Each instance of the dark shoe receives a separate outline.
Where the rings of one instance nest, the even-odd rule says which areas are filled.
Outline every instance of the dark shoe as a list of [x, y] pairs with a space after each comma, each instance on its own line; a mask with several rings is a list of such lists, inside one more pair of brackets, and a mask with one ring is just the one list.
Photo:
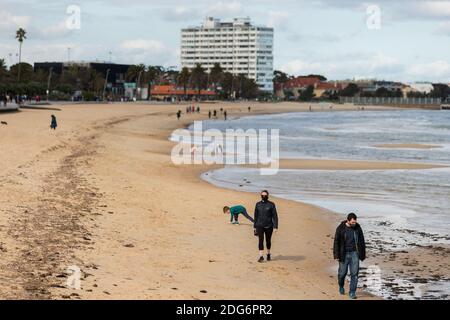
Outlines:
[[345, 295], [345, 288], [344, 287], [340, 287], [339, 289], [339, 293], [342, 295]]
[[357, 299], [356, 293], [350, 292], [349, 296], [351, 300], [352, 299]]
[[267, 254], [267, 261], [271, 261], [271, 254]]
[[264, 262], [264, 257], [261, 256], [258, 261], [260, 263]]

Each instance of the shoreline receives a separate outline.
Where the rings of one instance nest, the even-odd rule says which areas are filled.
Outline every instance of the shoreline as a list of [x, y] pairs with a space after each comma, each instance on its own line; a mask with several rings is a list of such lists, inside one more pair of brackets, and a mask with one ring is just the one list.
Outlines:
[[[442, 256], [448, 261], [449, 245], [433, 242], [446, 237], [435, 234], [428, 234], [430, 246], [412, 242], [405, 248], [399, 248], [383, 250], [383, 239], [374, 239], [372, 246], [373, 256], [368, 259], [377, 269], [379, 265], [387, 269], [383, 269], [384, 275], [382, 279], [384, 288], [381, 292], [376, 292], [367, 291], [367, 287], [362, 289], [378, 298], [385, 299], [417, 299], [421, 297], [427, 299], [445, 299], [449, 296], [445, 288], [450, 282], [450, 271], [449, 266], [442, 262]], [[446, 164], [415, 162], [395, 162], [363, 160], [337, 159], [319, 159], [299, 158], [297, 159], [281, 159], [279, 163], [281, 170], [337, 171], [408, 170], [421, 170], [445, 168], [450, 167]], [[243, 192], [252, 193], [251, 191], [239, 189], [245, 185], [246, 178], [241, 183], [235, 182], [234, 186], [227, 186], [216, 184], [205, 177], [218, 168], [203, 173], [201, 179], [216, 187]], [[341, 215], [329, 208], [322, 207], [308, 202], [281, 197], [275, 198], [311, 205], [325, 212], [331, 218]], [[442, 148], [440, 146], [417, 144], [402, 144], [400, 145], [392, 145], [392, 148], [425, 149]], [[267, 166], [257, 165], [230, 165], [226, 167], [235, 167], [255, 169], [265, 168]], [[365, 280], [373, 271], [367, 271], [367, 267], [361, 267], [361, 280]], [[439, 265], [440, 269], [436, 270], [429, 269], [429, 263]], [[407, 233], [419, 234], [419, 231], [403, 230]], [[439, 291], [439, 295], [432, 295]], [[332, 264], [329, 269], [333, 268]]]
[[[15, 290], [8, 282], [0, 283], [0, 289], [10, 297], [30, 297], [59, 299], [227, 299], [347, 299], [338, 295], [335, 275], [330, 274], [328, 268], [333, 265], [331, 253], [333, 225], [343, 219], [322, 214], [328, 211], [309, 205], [281, 199], [277, 201], [281, 215], [281, 228], [274, 240], [274, 262], [260, 265], [256, 263], [256, 242], [247, 223], [237, 227], [230, 226], [221, 211], [224, 202], [252, 207], [258, 196], [215, 187], [200, 178], [201, 173], [215, 168], [209, 167], [178, 167], [171, 164], [169, 154], [173, 144], [168, 138], [174, 129], [198, 119], [207, 119], [204, 109], [201, 115], [184, 116], [180, 122], [176, 120], [175, 111], [185, 105], [120, 106], [110, 108], [106, 105], [61, 107], [58, 117], [62, 126], [54, 133], [49, 132], [46, 123], [37, 131], [32, 128], [49, 117], [50, 111], [27, 110], [15, 115], [6, 115], [10, 126], [2, 138], [5, 142], [5, 152], [0, 158], [6, 166], [0, 178], [5, 186], [0, 202], [5, 206], [1, 211], [0, 221], [5, 227], [0, 232], [4, 240], [2, 246], [7, 251], [2, 262], [3, 275], [9, 274], [8, 279], [16, 279]], [[245, 109], [249, 105], [255, 108], [250, 115], [299, 111], [299, 106], [250, 104], [224, 105], [231, 115], [248, 115]], [[64, 285], [66, 267], [74, 264], [80, 266], [83, 273], [82, 290], [69, 290]], [[36, 266], [44, 276], [38, 283], [26, 271]], [[78, 207], [73, 226], [61, 219]], [[43, 226], [41, 230], [23, 233], [36, 223]], [[362, 299], [375, 299], [364, 292], [359, 292]], [[44, 251], [32, 249], [37, 240]], [[60, 241], [67, 235], [73, 238], [72, 242]], [[30, 203], [27, 209], [22, 208], [19, 203]], [[89, 121], [85, 121], [86, 112], [90, 112]], [[21, 266], [18, 271], [10, 266]], [[220, 108], [220, 103], [211, 107]]]

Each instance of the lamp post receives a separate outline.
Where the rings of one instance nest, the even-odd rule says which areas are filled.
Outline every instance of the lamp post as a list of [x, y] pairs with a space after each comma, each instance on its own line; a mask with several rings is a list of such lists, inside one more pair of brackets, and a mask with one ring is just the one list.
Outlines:
[[47, 84], [47, 91], [46, 89], [47, 97], [47, 103], [49, 100], [50, 86], [51, 80], [53, 69], [53, 67], [50, 67], [49, 72], [49, 74]]
[[[139, 99], [137, 100], [140, 100], [141, 91], [140, 90], [140, 82], [142, 71], [142, 69], [139, 73], [136, 86], [136, 95], [137, 95], [139, 91]], [[137, 96], [136, 98], [138, 98]]]
[[106, 89], [107, 85], [110, 72], [110, 69], [107, 69], [107, 71], [104, 85], [103, 92], [102, 97], [103, 95], [103, 100], [105, 100]]

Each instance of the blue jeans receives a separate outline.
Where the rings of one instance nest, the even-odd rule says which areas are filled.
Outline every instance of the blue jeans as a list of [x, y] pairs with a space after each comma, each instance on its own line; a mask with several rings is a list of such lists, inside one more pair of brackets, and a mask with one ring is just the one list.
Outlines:
[[343, 262], [339, 262], [338, 281], [340, 287], [345, 287], [345, 279], [348, 272], [348, 268], [350, 268], [351, 281], [350, 282], [350, 293], [356, 293], [358, 281], [359, 267], [359, 259], [358, 254], [355, 250], [354, 252], [348, 252], [345, 254], [345, 258]]

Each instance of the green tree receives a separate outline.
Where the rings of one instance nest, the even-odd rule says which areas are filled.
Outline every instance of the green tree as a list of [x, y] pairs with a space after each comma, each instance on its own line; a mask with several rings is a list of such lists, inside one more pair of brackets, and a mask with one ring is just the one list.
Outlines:
[[213, 86], [214, 90], [216, 93], [217, 95], [217, 88], [223, 76], [223, 69], [220, 64], [221, 63], [215, 63], [213, 67], [210, 71], [210, 76], [209, 78], [210, 82]]
[[202, 66], [201, 64], [198, 64], [192, 69], [191, 74], [191, 82], [198, 92], [199, 97], [201, 93], [201, 90], [206, 88], [207, 76], [205, 70]]
[[304, 101], [310, 101], [315, 97], [314, 90], [314, 86], [310, 85], [305, 89], [300, 91], [299, 100]]
[[137, 84], [135, 85], [140, 85], [137, 83], [140, 79], [139, 78], [146, 70], [146, 69], [145, 65], [141, 64], [137, 65], [133, 65], [128, 68], [126, 76], [127, 81], [134, 82]]
[[188, 86], [191, 76], [190, 70], [186, 67], [183, 67], [181, 71], [178, 76], [177, 80], [177, 84], [182, 86], [184, 90], [184, 94], [186, 100], [187, 97], [187, 90]]
[[340, 92], [340, 96], [345, 97], [354, 97], [360, 92], [360, 88], [354, 83], [350, 83]]
[[241, 97], [247, 99], [253, 99], [259, 96], [259, 87], [257, 83], [252, 79], [248, 79], [245, 75], [242, 80], [241, 93]]
[[444, 84], [433, 84], [433, 89], [430, 94], [431, 97], [436, 98], [447, 99], [450, 95], [450, 88], [448, 85]]
[[234, 91], [234, 84], [235, 80], [233, 75], [229, 72], [225, 72], [223, 75], [221, 82], [223, 99], [224, 98], [229, 99], [232, 95]]
[[7, 76], [8, 70], [7, 71], [6, 63], [4, 59], [0, 59], [0, 80], [2, 80]]
[[151, 91], [152, 85], [156, 84], [157, 81], [160, 77], [163, 72], [162, 67], [158, 66], [148, 66], [146, 71], [145, 74], [145, 80], [148, 85], [148, 100], [151, 100]]
[[27, 81], [31, 81], [34, 75], [33, 66], [27, 63], [23, 62], [10, 66], [10, 74], [13, 75], [17, 75], [19, 80], [19, 76], [22, 80]]
[[315, 74], [311, 74], [304, 77], [309, 78], [318, 78], [320, 81], [325, 82], [327, 81], [327, 78], [324, 76]]
[[92, 92], [97, 95], [100, 95], [102, 90], [104, 86], [105, 80], [102, 74], [99, 72], [95, 70], [90, 70], [89, 83], [88, 89]]
[[26, 30], [22, 28], [19, 28], [16, 32], [16, 39], [18, 40], [19, 44], [19, 60], [18, 77], [18, 81], [20, 81], [21, 73], [21, 61], [22, 49], [22, 45], [24, 41], [26, 38]]
[[292, 77], [285, 73], [281, 71], [277, 70], [275, 70], [274, 73], [274, 77], [273, 79], [274, 83], [285, 83], [291, 79]]

